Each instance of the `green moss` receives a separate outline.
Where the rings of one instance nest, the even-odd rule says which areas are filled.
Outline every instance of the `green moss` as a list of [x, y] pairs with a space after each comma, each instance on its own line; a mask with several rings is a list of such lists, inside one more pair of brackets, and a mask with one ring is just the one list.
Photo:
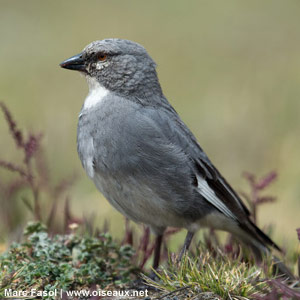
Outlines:
[[25, 230], [27, 237], [23, 243], [16, 243], [12, 244], [8, 251], [0, 257], [0, 297], [3, 296], [4, 289], [23, 290], [28, 290], [34, 288], [38, 290], [45, 290], [60, 289], [67, 290], [71, 289], [88, 288], [93, 284], [97, 284], [100, 288], [104, 288], [108, 285], [112, 285], [119, 287], [130, 281], [136, 270], [131, 263], [131, 258], [133, 254], [133, 249], [127, 245], [121, 246], [115, 243], [109, 234], [101, 234], [99, 238], [78, 236], [73, 234], [49, 236], [45, 231], [45, 227], [39, 223], [31, 223]]

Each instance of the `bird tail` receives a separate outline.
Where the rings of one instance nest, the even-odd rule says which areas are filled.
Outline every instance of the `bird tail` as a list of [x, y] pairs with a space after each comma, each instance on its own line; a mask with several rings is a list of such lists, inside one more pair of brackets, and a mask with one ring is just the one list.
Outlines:
[[[242, 238], [251, 248], [257, 261], [262, 261], [264, 255], [270, 254], [270, 247], [282, 252], [279, 246], [269, 237], [261, 230], [250, 220], [248, 220], [247, 224], [241, 224], [242, 230], [248, 233], [248, 238]], [[272, 261], [274, 265], [274, 273], [287, 279], [292, 280], [295, 278], [293, 274], [285, 264], [276, 256], [272, 255]]]
[[247, 230], [252, 237], [260, 242], [264, 247], [269, 249], [269, 247], [271, 247], [279, 251], [280, 252], [282, 252], [281, 248], [267, 235], [258, 227], [250, 220], [248, 220], [247, 229], [249, 230]]

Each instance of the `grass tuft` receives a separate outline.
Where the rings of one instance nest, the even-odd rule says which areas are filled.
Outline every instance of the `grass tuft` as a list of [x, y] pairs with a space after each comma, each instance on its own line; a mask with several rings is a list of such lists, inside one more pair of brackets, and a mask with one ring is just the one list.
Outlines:
[[159, 279], [158, 283], [147, 277], [144, 278], [148, 284], [160, 290], [168, 292], [172, 292], [187, 286], [191, 298], [201, 293], [205, 293], [210, 292], [221, 297], [223, 299], [247, 299], [258, 293], [262, 294], [271, 289], [264, 278], [270, 278], [272, 270], [272, 264], [268, 262], [268, 268], [261, 268], [249, 262], [245, 262], [240, 260], [233, 260], [220, 251], [213, 255], [208, 250], [202, 249], [195, 258], [185, 255], [180, 263], [176, 263], [174, 260], [170, 260], [167, 268], [163, 267], [156, 273]]

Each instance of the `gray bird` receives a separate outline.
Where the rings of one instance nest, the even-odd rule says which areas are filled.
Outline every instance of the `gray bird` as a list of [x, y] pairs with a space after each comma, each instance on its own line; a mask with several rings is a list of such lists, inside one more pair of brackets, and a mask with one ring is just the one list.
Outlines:
[[208, 227], [230, 232], [253, 249], [256, 256], [268, 251], [270, 246], [279, 250], [278, 246], [251, 221], [249, 212], [238, 195], [214, 166], [197, 142], [195, 137], [181, 119], [163, 94], [156, 71], [156, 65], [143, 46], [131, 41], [120, 39], [107, 39], [93, 42], [84, 48], [82, 52], [62, 62], [60, 67], [81, 72], [86, 78], [90, 90], [84, 102], [79, 116], [77, 140], [78, 153], [85, 170], [98, 189], [119, 212], [135, 222], [147, 224], [156, 235], [156, 247], [154, 256], [153, 267], [158, 268], [163, 233], [168, 226], [184, 228], [188, 231], [180, 257], [188, 249], [194, 234], [200, 227]]

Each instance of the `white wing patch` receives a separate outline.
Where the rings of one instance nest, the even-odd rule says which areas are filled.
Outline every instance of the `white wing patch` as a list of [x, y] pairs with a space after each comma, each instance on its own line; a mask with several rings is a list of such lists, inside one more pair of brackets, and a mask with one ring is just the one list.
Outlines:
[[229, 193], [230, 193], [233, 198], [242, 210], [244, 211], [244, 208], [241, 204], [239, 200], [232, 192], [227, 186], [224, 181], [224, 180], [221, 179], [222, 182], [224, 187], [225, 187], [228, 192]]
[[109, 93], [109, 90], [108, 90], [104, 87], [95, 79], [90, 77], [91, 76], [86, 76], [87, 81], [89, 86], [89, 93], [85, 100], [84, 104], [83, 109], [89, 109], [98, 104], [102, 102], [104, 97]]
[[214, 206], [219, 209], [222, 213], [228, 217], [235, 219], [237, 218], [234, 215], [222, 201], [216, 196], [215, 192], [211, 189], [206, 181], [201, 177], [197, 176], [198, 184], [198, 188], [201, 195], [209, 202]]

